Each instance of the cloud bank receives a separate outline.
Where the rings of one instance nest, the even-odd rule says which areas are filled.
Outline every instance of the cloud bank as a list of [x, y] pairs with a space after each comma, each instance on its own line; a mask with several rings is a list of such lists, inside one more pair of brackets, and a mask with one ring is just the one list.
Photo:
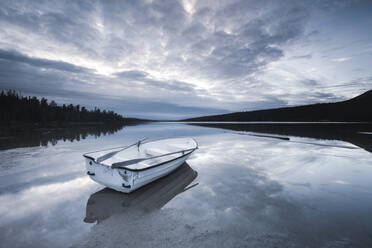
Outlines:
[[[319, 23], [314, 22], [314, 17], [327, 13], [337, 13], [351, 4], [346, 1], [337, 1], [332, 4], [317, 3], [305, 1], [212, 1], [176, 0], [162, 1], [140, 0], [134, 1], [3, 1], [0, 5], [0, 88], [18, 90], [25, 94], [33, 94], [47, 96], [60, 102], [71, 102], [113, 109], [125, 115], [152, 118], [178, 118], [243, 110], [283, 106], [321, 101], [327, 101], [349, 97], [345, 92], [330, 91], [324, 94], [324, 88], [330, 85], [331, 78], [324, 78], [327, 73], [315, 68], [320, 66], [318, 50], [310, 44], [326, 44], [319, 35], [323, 32]], [[323, 56], [328, 56], [336, 62], [356, 56], [352, 54], [326, 52]], [[364, 86], [354, 88], [354, 92], [363, 90]], [[335, 51], [326, 46], [329, 51]]]

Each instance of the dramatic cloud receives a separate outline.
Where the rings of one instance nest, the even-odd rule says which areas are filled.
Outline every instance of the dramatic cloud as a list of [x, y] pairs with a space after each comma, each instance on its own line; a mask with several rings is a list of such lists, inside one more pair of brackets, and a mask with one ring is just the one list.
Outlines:
[[79, 73], [82, 72], [88, 72], [91, 71], [87, 69], [79, 66], [76, 66], [72, 64], [60, 61], [55, 61], [46, 59], [34, 58], [29, 57], [20, 53], [16, 51], [11, 51], [1, 50], [0, 48], [0, 59], [3, 60], [9, 61], [12, 63], [10, 64], [17, 63], [24, 63], [33, 66], [46, 69], [54, 69], [69, 72]]
[[[371, 48], [372, 38], [367, 36], [362, 43], [349, 37], [364, 36], [370, 25], [366, 10], [371, 9], [371, 4], [346, 1], [319, 2], [289, 0], [281, 1], [254, 1], [244, 0], [208, 1], [181, 0], [157, 1], [146, 0], [130, 1], [5, 1], [0, 4], [0, 88], [20, 90], [24, 94], [35, 94], [49, 97], [60, 102], [71, 102], [113, 109], [125, 115], [159, 118], [178, 118], [198, 115], [327, 101], [337, 99], [345, 99], [365, 89], [372, 82], [357, 83], [342, 92], [342, 87], [328, 87], [370, 76], [367, 62], [372, 54], [364, 52]], [[346, 23], [344, 18], [363, 24], [356, 30]], [[352, 68], [342, 68], [352, 63]], [[328, 63], [347, 61], [348, 63]], [[347, 11], [352, 5], [353, 11]]]

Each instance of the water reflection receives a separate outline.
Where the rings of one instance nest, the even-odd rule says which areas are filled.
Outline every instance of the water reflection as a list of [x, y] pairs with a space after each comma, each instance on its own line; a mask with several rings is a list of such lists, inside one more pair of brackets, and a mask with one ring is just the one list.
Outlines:
[[372, 135], [367, 134], [372, 131], [372, 123], [350, 123], [346, 124], [340, 123], [331, 124], [327, 123], [326, 124], [320, 123], [303, 123], [299, 124], [287, 123], [274, 123], [276, 124], [264, 123], [257, 124], [253, 123], [247, 123], [243, 124], [239, 123], [236, 124], [232, 123], [227, 124], [211, 123], [190, 123], [190, 125], [218, 128], [236, 131], [242, 131], [259, 133], [274, 134], [290, 136], [294, 136], [328, 140], [338, 140], [350, 143], [366, 150], [372, 153]]
[[83, 222], [91, 223], [95, 222], [99, 223], [113, 215], [130, 214], [142, 212], [149, 212], [153, 210], [161, 208], [177, 195], [195, 186], [195, 184], [188, 187], [197, 176], [197, 172], [192, 169], [186, 162], [176, 170], [167, 176], [149, 184], [129, 194], [125, 194], [106, 188], [92, 194], [87, 202], [86, 211], [86, 216]]
[[93, 136], [98, 137], [113, 134], [120, 130], [125, 126], [121, 125], [80, 125], [78, 126], [73, 126], [61, 128], [43, 128], [28, 130], [20, 129], [22, 130], [6, 129], [2, 129], [0, 133], [0, 150], [24, 147], [46, 146], [50, 144], [54, 146], [60, 140], [73, 142], [82, 140], [89, 136]]
[[[1, 247], [68, 247], [74, 244], [79, 247], [289, 247], [372, 247], [372, 222], [370, 216], [372, 207], [371, 158], [372, 154], [354, 145], [343, 142], [350, 138], [356, 145], [356, 131], [350, 131], [350, 136], [343, 134], [347, 130], [331, 131], [335, 140], [318, 140], [322, 137], [333, 138], [324, 132], [285, 130], [263, 130], [243, 129], [247, 135], [237, 135], [235, 131], [174, 123], [152, 123], [125, 128], [119, 132], [96, 139], [90, 137], [78, 142], [59, 142], [54, 146], [1, 150], [0, 155], [0, 234]], [[106, 189], [90, 180], [86, 175], [82, 153], [102, 147], [111, 147], [134, 142], [139, 137], [159, 138], [192, 136], [198, 140], [200, 149], [188, 159], [188, 165], [171, 175], [128, 195]], [[291, 140], [266, 137], [274, 134], [286, 135]], [[184, 191], [197, 183], [197, 187]], [[306, 136], [319, 139], [302, 138]]]

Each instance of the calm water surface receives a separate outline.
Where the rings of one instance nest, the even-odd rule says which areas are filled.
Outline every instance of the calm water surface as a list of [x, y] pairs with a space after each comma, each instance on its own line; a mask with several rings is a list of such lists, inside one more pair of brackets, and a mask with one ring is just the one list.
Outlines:
[[[0, 150], [0, 247], [6, 247], [219, 247], [372, 247], [372, 154], [350, 143], [341, 141], [294, 137], [289, 140], [238, 134], [233, 131], [175, 123], [155, 123], [128, 127], [114, 134], [99, 137], [89, 136], [78, 141], [60, 141], [44, 146]], [[144, 137], [153, 138], [177, 137], [191, 136], [197, 139], [200, 147], [180, 169], [165, 178], [129, 195], [124, 195], [107, 189], [89, 179], [86, 175], [82, 154], [88, 151], [128, 144]]]

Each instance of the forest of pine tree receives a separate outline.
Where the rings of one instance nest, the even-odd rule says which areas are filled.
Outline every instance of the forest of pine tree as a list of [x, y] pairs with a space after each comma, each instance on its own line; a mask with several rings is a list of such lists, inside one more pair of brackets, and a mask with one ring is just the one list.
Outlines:
[[10, 90], [8, 91], [1, 91], [0, 98], [0, 121], [5, 122], [11, 122], [15, 121], [22, 122], [36, 122], [44, 124], [50, 122], [106, 122], [104, 123], [113, 122], [124, 122], [124, 117], [112, 111], [100, 110], [98, 107], [93, 110], [89, 110], [79, 105], [75, 105], [71, 104], [67, 105], [63, 104], [62, 107], [53, 101], [48, 102], [46, 98], [28, 97], [23, 96], [15, 91]]
[[322, 103], [299, 106], [273, 109], [259, 110], [243, 112], [238, 112], [226, 114], [206, 116], [186, 119], [181, 121], [228, 121], [236, 122], [237, 121], [276, 121], [281, 122], [285, 121], [302, 122], [312, 122], [316, 121], [327, 122], [372, 122], [372, 90], [370, 90], [360, 95], [345, 101], [330, 103]]

